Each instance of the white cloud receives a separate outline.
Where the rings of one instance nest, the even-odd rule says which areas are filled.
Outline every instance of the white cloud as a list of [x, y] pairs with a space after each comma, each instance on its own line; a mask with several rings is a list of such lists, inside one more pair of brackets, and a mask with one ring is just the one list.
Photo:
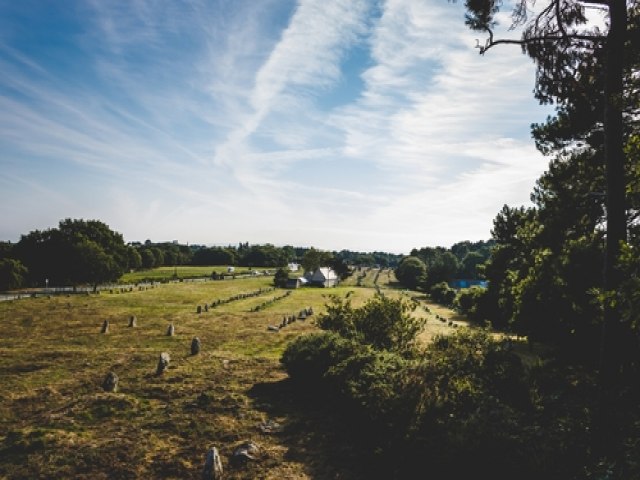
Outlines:
[[[20, 233], [38, 227], [47, 190], [57, 193], [44, 209], [53, 222], [72, 215], [101, 218], [132, 240], [155, 239], [210, 243], [264, 242], [316, 246], [322, 248], [403, 251], [422, 245], [488, 237], [491, 221], [503, 203], [524, 203], [545, 163], [528, 138], [528, 125], [547, 114], [532, 101], [533, 68], [517, 48], [494, 49], [481, 58], [474, 47], [476, 35], [465, 30], [461, 5], [407, 0], [301, 0], [295, 4], [281, 1], [187, 2], [141, 0], [117, 4], [95, 2], [83, 10], [86, 28], [66, 62], [83, 68], [66, 70], [20, 50], [18, 44], [0, 45], [0, 88], [9, 93], [0, 97], [0, 181], [8, 185], [16, 178], [30, 178], [12, 190], [12, 228]], [[333, 106], [325, 101], [346, 85], [363, 87]], [[364, 59], [351, 59], [354, 49], [362, 50]], [[28, 229], [17, 217], [34, 220]], [[78, 187], [78, 183], [95, 181], [97, 186]], [[17, 237], [6, 228], [1, 234]]]

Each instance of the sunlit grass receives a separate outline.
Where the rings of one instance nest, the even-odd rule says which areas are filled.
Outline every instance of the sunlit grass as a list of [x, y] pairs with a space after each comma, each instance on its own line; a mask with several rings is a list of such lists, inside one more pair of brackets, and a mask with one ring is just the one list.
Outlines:
[[[304, 442], [309, 430], [304, 428], [289, 438], [261, 435], [255, 428], [273, 409], [269, 400], [255, 401], [255, 385], [278, 385], [286, 376], [278, 361], [287, 344], [299, 335], [318, 330], [313, 320], [323, 313], [331, 295], [348, 296], [354, 308], [362, 305], [377, 292], [375, 288], [343, 284], [336, 288], [300, 288], [255, 313], [250, 309], [272, 298], [283, 296], [288, 290], [272, 289], [272, 277], [252, 277], [233, 280], [166, 283], [151, 289], [128, 292], [29, 298], [0, 303], [0, 377], [4, 383], [0, 393], [0, 478], [194, 478], [198, 476], [207, 446], [218, 445], [225, 460], [238, 440], [255, 439], [269, 452], [269, 460], [246, 470], [229, 470], [226, 478], [322, 478], [323, 472], [345, 471], [338, 465], [316, 466], [316, 457], [323, 454], [319, 445], [292, 459], [284, 455], [294, 444]], [[298, 320], [277, 332], [269, 332], [267, 326], [280, 324], [284, 316], [295, 315], [310, 306], [316, 315], [304, 321]], [[394, 288], [393, 278], [383, 271], [377, 281], [384, 294], [394, 297], [413, 295]], [[260, 295], [223, 304], [197, 314], [197, 306], [260, 290]], [[120, 391], [106, 394], [100, 386], [109, 370], [120, 377]], [[172, 360], [168, 371], [160, 377], [154, 373], [160, 352], [168, 352]], [[289, 412], [279, 410], [278, 421], [307, 422], [295, 413], [297, 407], [289, 404]], [[449, 328], [429, 317], [424, 339]], [[194, 357], [190, 352], [191, 340], [197, 336], [202, 342], [202, 352]], [[313, 431], [318, 432], [333, 428], [322, 418]], [[99, 333], [105, 319], [111, 324], [108, 335]], [[130, 315], [137, 316], [137, 328], [127, 327]], [[171, 338], [165, 334], [171, 322], [177, 333]], [[430, 315], [421, 306], [416, 315]], [[313, 475], [308, 473], [309, 465], [314, 465]], [[445, 312], [431, 305], [432, 312]]]

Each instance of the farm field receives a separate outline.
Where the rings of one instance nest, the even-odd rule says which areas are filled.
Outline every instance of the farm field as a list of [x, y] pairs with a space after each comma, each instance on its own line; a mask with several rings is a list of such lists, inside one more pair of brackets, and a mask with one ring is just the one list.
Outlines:
[[[120, 283], [136, 283], [144, 281], [164, 281], [179, 278], [210, 277], [213, 271], [219, 274], [227, 274], [227, 266], [164, 266], [146, 270], [141, 270], [124, 274], [120, 279]], [[246, 267], [235, 267], [234, 273], [238, 275], [250, 274], [254, 269]]]
[[[155, 288], [119, 294], [82, 295], [30, 298], [0, 303], [3, 333], [0, 343], [0, 478], [200, 478], [205, 455], [212, 445], [220, 450], [227, 479], [339, 479], [363, 478], [353, 458], [355, 447], [346, 444], [339, 419], [308, 407], [295, 396], [278, 361], [283, 349], [292, 338], [315, 330], [313, 318], [322, 313], [329, 294], [349, 297], [355, 307], [375, 295], [373, 284], [359, 287], [348, 283], [333, 289], [308, 288], [291, 291], [272, 289], [270, 276], [221, 281], [163, 284]], [[419, 306], [414, 313], [428, 318], [423, 340], [427, 341], [435, 334], [450, 331], [449, 320], [458, 324], [465, 323], [452, 312], [417, 298]], [[232, 450], [249, 439], [261, 447], [258, 459], [241, 468], [230, 464]], [[293, 315], [310, 306], [316, 314], [305, 321], [296, 321], [277, 332], [268, 331], [267, 326], [280, 324], [284, 315]], [[388, 296], [410, 295], [392, 288], [394, 277], [384, 270], [376, 283]], [[119, 391], [109, 394], [100, 387], [106, 375], [112, 371], [119, 377]], [[161, 352], [168, 352], [172, 360], [167, 371], [158, 376], [155, 369]], [[250, 293], [254, 295], [205, 309], [204, 305]], [[201, 353], [192, 356], [190, 347], [193, 337], [201, 339]], [[109, 320], [109, 333], [100, 333], [104, 321]], [[127, 327], [131, 315], [136, 316], [137, 326]], [[175, 326], [175, 336], [165, 335], [170, 324]]]

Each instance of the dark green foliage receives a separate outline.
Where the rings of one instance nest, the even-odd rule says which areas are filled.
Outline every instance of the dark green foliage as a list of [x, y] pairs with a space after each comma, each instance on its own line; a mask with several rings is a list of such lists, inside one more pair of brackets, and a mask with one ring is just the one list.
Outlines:
[[354, 342], [345, 338], [334, 332], [324, 332], [300, 337], [288, 345], [282, 356], [281, 361], [287, 372], [294, 381], [304, 384], [306, 388], [321, 388], [324, 383], [324, 378], [329, 369], [338, 364], [355, 353], [358, 347]]
[[447, 306], [453, 306], [454, 302], [456, 298], [456, 290], [448, 286], [447, 282], [442, 282], [432, 286], [429, 290], [429, 294], [432, 300], [437, 303]]
[[301, 260], [301, 265], [305, 272], [314, 272], [320, 267], [328, 266], [333, 258], [332, 254], [329, 252], [318, 250], [311, 246], [304, 254]]
[[82, 283], [95, 284], [117, 280], [129, 266], [129, 253], [121, 234], [113, 231], [105, 224], [96, 220], [75, 220], [67, 219], [60, 222], [59, 228], [42, 231], [34, 231], [22, 236], [20, 241], [14, 246], [13, 253], [17, 259], [21, 261], [28, 270], [28, 280], [31, 285], [43, 285], [48, 278], [50, 285], [77, 285]]
[[284, 288], [287, 286], [287, 282], [289, 279], [289, 274], [287, 269], [283, 268], [279, 268], [276, 272], [274, 276], [274, 284], [275, 286], [280, 288]]
[[253, 245], [246, 248], [239, 260], [239, 265], [244, 266], [273, 267], [277, 267], [285, 265], [288, 262], [285, 254], [281, 249], [270, 244], [266, 244], [264, 245]]
[[460, 290], [455, 298], [454, 305], [458, 311], [467, 317], [467, 319], [478, 324], [482, 324], [486, 321], [490, 321], [499, 315], [490, 297], [490, 293], [488, 289], [474, 286], [467, 289]]
[[20, 288], [24, 283], [27, 273], [27, 269], [17, 260], [9, 258], [0, 259], [0, 291]]
[[385, 435], [394, 438], [406, 431], [414, 414], [415, 400], [411, 398], [410, 384], [408, 372], [415, 367], [415, 360], [408, 360], [391, 351], [380, 351], [370, 347], [359, 349], [343, 360], [333, 366], [326, 372], [325, 377], [331, 391], [335, 391], [340, 401], [340, 405], [350, 416], [367, 424], [374, 430], [376, 435]]
[[427, 268], [424, 262], [419, 258], [415, 256], [410, 256], [403, 259], [395, 270], [396, 277], [402, 285], [410, 289], [415, 289], [424, 282]]
[[356, 340], [360, 343], [369, 345], [378, 350], [393, 351], [405, 356], [410, 356], [414, 353], [416, 346], [416, 337], [422, 330], [424, 326], [424, 320], [415, 318], [410, 315], [412, 307], [405, 301], [390, 299], [381, 295], [377, 295], [361, 308], [353, 309], [349, 302], [334, 295], [331, 299], [331, 303], [327, 305], [327, 313], [318, 320], [318, 326], [323, 329], [333, 331], [347, 338]]
[[236, 264], [236, 257], [235, 252], [228, 248], [212, 247], [210, 248], [202, 248], [194, 252], [191, 262], [194, 265], [221, 265], [228, 266]]
[[364, 336], [357, 334], [358, 316], [362, 314], [372, 320], [376, 317], [363, 312], [381, 311], [375, 300], [361, 309], [353, 309], [347, 304], [334, 301], [323, 323], [335, 331], [298, 338], [287, 348], [282, 361], [290, 375], [306, 391], [313, 390], [316, 401], [329, 402], [353, 424], [356, 441], [363, 442], [383, 458], [394, 458], [393, 462], [378, 463], [372, 458], [376, 476], [391, 478], [410, 478], [427, 464], [430, 474], [438, 478], [461, 478], [472, 473], [486, 475], [492, 473], [491, 478], [506, 478], [518, 474], [518, 478], [544, 478], [549, 472], [548, 465], [534, 465], [540, 459], [531, 453], [540, 446], [528, 443], [528, 432], [535, 432], [534, 406], [526, 372], [519, 358], [492, 339], [487, 330], [458, 329], [451, 337], [440, 336], [420, 355], [405, 356], [398, 354], [398, 347], [384, 348], [363, 341]]

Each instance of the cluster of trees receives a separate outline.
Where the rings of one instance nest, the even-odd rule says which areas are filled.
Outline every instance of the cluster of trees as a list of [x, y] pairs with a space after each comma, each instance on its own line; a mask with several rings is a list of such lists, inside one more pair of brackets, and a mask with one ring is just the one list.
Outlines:
[[19, 287], [25, 285], [41, 286], [91, 284], [95, 285], [117, 280], [125, 271], [140, 264], [140, 255], [134, 247], [126, 245], [121, 234], [113, 231], [105, 224], [96, 220], [88, 221], [67, 219], [60, 222], [58, 227], [42, 231], [37, 230], [22, 236], [17, 244], [3, 243], [0, 249], [0, 288], [6, 289]]
[[400, 283], [408, 288], [428, 291], [431, 287], [442, 282], [449, 282], [456, 278], [460, 279], [475, 280], [482, 277], [482, 270], [478, 268], [486, 262], [490, 255], [492, 249], [495, 244], [494, 240], [474, 242], [466, 241], [456, 243], [449, 249], [442, 247], [425, 247], [412, 250], [409, 256], [403, 258], [395, 270], [396, 277]]

